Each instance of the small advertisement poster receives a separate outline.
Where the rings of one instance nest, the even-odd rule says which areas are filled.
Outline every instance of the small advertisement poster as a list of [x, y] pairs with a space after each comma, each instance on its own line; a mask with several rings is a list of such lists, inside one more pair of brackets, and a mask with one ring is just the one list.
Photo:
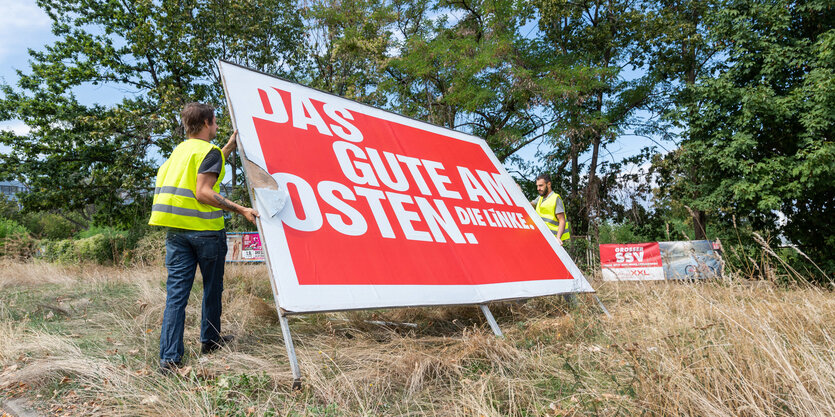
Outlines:
[[665, 280], [659, 244], [655, 242], [649, 243], [623, 244], [600, 244], [602, 275], [605, 281]]
[[260, 235], [256, 232], [246, 232], [244, 233], [227, 233], [227, 247], [226, 262], [264, 262], [265, 258], [261, 243]]
[[722, 264], [720, 255], [718, 242], [713, 242], [706, 240], [700, 241], [683, 241], [659, 242], [664, 266], [664, 272], [667, 279], [684, 279], [688, 280], [721, 277]]
[[702, 241], [682, 241], [618, 244], [600, 244], [602, 275], [604, 281], [680, 280], [690, 280], [722, 277], [721, 244], [703, 239]]
[[255, 233], [245, 233], [242, 237], [242, 256], [243, 260], [258, 260], [263, 261], [264, 255], [261, 245], [261, 240], [259, 234]]

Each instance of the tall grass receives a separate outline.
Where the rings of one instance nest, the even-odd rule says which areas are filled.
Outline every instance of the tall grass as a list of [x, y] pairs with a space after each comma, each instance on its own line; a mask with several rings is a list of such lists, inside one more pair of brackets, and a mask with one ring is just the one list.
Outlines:
[[[245, 415], [323, 415], [552, 416], [556, 415], [835, 416], [835, 300], [830, 292], [811, 286], [780, 287], [770, 283], [753, 283], [735, 276], [722, 282], [686, 283], [598, 283], [595, 288], [613, 315], [607, 319], [584, 297], [579, 308], [570, 310], [559, 297], [536, 298], [525, 303], [499, 303], [492, 307], [507, 337], [495, 338], [483, 322], [476, 307], [425, 308], [309, 315], [290, 319], [305, 385], [301, 392], [290, 391], [291, 376], [264, 268], [238, 264], [227, 269], [223, 329], [238, 336], [236, 343], [210, 356], [198, 355], [200, 283], [198, 278], [186, 315], [186, 369], [181, 377], [161, 377], [155, 371], [166, 274], [161, 268], [68, 267], [34, 263], [4, 263], [0, 295], [12, 301], [0, 303], [0, 393], [24, 396], [49, 410], [59, 406], [70, 415], [180, 416]], [[45, 319], [46, 313], [20, 300], [48, 300], [65, 291], [68, 306], [85, 297], [91, 299], [88, 310], [68, 309], [73, 314]], [[417, 327], [378, 324], [382, 321], [416, 323]]]

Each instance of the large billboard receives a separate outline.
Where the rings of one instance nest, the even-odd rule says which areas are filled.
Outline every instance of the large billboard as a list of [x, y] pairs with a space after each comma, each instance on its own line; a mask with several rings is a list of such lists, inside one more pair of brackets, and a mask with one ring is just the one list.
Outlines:
[[305, 87], [222, 61], [220, 68], [234, 125], [239, 132], [247, 180], [254, 190], [255, 207], [261, 212], [260, 230], [279, 306], [288, 312], [302, 312], [402, 306], [482, 303], [487, 301], [573, 292], [592, 292], [591, 287], [539, 217], [483, 139], [429, 124]]

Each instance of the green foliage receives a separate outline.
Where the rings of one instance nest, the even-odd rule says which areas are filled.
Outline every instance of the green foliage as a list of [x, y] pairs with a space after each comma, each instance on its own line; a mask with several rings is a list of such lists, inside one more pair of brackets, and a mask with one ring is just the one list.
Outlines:
[[77, 233], [75, 237], [78, 239], [83, 239], [99, 235], [110, 237], [118, 236], [121, 237], [127, 237], [128, 232], [124, 231], [108, 226], [91, 226], [90, 228], [81, 231]]
[[39, 242], [40, 252], [42, 258], [51, 262], [68, 263], [74, 263], [78, 262], [78, 257], [75, 251], [74, 241], [68, 239], [53, 241], [47, 240]]
[[384, 91], [378, 91], [377, 87], [384, 76], [387, 49], [392, 46], [392, 33], [389, 29], [395, 18], [395, 11], [389, 2], [378, 0], [370, 0], [343, 2], [319, 0], [310, 2], [310, 6], [304, 9], [307, 20], [308, 44], [306, 48], [310, 51], [303, 70], [295, 78], [301, 78], [309, 85], [344, 97], [379, 106], [385, 106], [387, 99]]
[[20, 210], [19, 204], [14, 200], [10, 198], [3, 194], [0, 194], [0, 218], [5, 218], [10, 219], [19, 220]]
[[131, 232], [118, 230], [110, 227], [93, 227], [79, 233], [75, 239], [51, 240], [40, 241], [41, 257], [49, 261], [64, 263], [91, 262], [101, 264], [109, 264], [130, 262], [130, 251], [135, 243]]
[[[212, 69], [217, 59], [224, 58], [259, 68], [278, 70], [298, 61], [301, 19], [292, 2], [285, 0], [264, 2], [188, 1], [128, 2], [67, 0], [39, 2], [53, 21], [52, 32], [59, 39], [41, 51], [31, 51], [30, 72], [20, 72], [18, 86], [0, 85], [0, 120], [20, 119], [32, 129], [24, 136], [8, 131], [0, 132], [0, 144], [10, 147], [11, 151], [0, 156], [0, 178], [16, 178], [27, 185], [28, 191], [19, 196], [26, 211], [80, 212], [86, 220], [127, 227], [149, 214], [149, 194], [160, 154], [166, 157], [183, 137], [178, 114], [185, 103], [192, 101], [210, 102], [225, 112], [219, 76]], [[73, 90], [91, 85], [105, 85], [133, 92], [113, 106], [80, 103]]]
[[32, 256], [34, 240], [31, 237], [26, 227], [11, 219], [4, 218], [0, 217], [0, 256], [21, 259], [26, 259]]
[[42, 239], [66, 239], [71, 237], [82, 227], [78, 224], [84, 221], [81, 216], [72, 214], [68, 216], [69, 218], [53, 213], [47, 212], [36, 212], [32, 213], [24, 213], [20, 216], [23, 222], [32, 233], [35, 236]]
[[[524, 2], [504, 1], [440, 2], [433, 5], [429, 2], [418, 2], [400, 8], [398, 16], [408, 19], [398, 26], [403, 39], [392, 42], [399, 52], [385, 63], [388, 76], [379, 87], [392, 97], [392, 108], [400, 113], [446, 127], [466, 131], [485, 139], [502, 162], [526, 144], [543, 137], [553, 122], [554, 116], [549, 106], [536, 97], [557, 94], [565, 89], [565, 82], [558, 81], [565, 68], [548, 61], [540, 44], [525, 36], [522, 28], [534, 18], [534, 9]], [[459, 17], [455, 22], [437, 15], [437, 10]]]
[[[0, 120], [20, 119], [32, 129], [25, 135], [0, 132], [0, 144], [12, 149], [0, 157], [0, 178], [15, 178], [28, 185], [19, 202], [0, 201], [0, 215], [26, 227], [34, 237], [65, 240], [91, 225], [102, 225], [78, 234], [74, 243], [49, 243], [55, 259], [117, 262], [139, 245], [156, 254], [156, 240], [146, 237], [153, 175], [158, 164], [184, 136], [177, 115], [186, 101], [205, 101], [219, 107], [219, 125], [226, 127], [229, 119], [214, 60], [225, 59], [416, 118], [483, 137], [532, 196], [530, 177], [549, 171], [565, 202], [573, 236], [593, 236], [575, 245], [574, 254], [584, 259], [599, 235], [600, 242], [678, 240], [702, 235], [733, 242], [739, 267], [755, 270], [764, 263], [755, 233], [772, 237], [771, 245], [790, 241], [831, 275], [835, 268], [835, 141], [835, 13], [825, 0], [693, 0], [566, 2], [562, 0], [438, 1], [367, 0], [351, 2], [319, 0], [299, 4], [285, 0], [262, 2], [193, 1], [115, 2], [104, 0], [40, 1], [52, 20], [57, 42], [31, 54], [30, 67], [16, 85], [0, 85]], [[665, 139], [677, 136], [681, 146], [659, 155], [653, 147], [620, 161], [608, 150], [627, 134]], [[133, 90], [112, 107], [78, 102], [74, 93], [93, 84]], [[226, 222], [229, 230], [253, 230], [253, 226], [235, 214]], [[651, 160], [651, 180], [624, 169]], [[521, 161], [517, 151], [530, 143], [540, 144], [533, 160]], [[244, 188], [234, 183], [232, 200], [248, 201]], [[803, 255], [787, 254], [789, 265], [807, 263]]]
[[[616, 162], [610, 165], [601, 158], [601, 153], [623, 133], [648, 134], [653, 126], [650, 120], [644, 120], [638, 110], [648, 107], [656, 82], [656, 77], [649, 73], [640, 73], [636, 76], [627, 76], [627, 72], [644, 66], [649, 52], [645, 46], [644, 32], [647, 26], [646, 3], [632, 0], [615, 0], [603, 2], [567, 2], [563, 0], [539, 0], [534, 2], [540, 17], [538, 25], [542, 35], [541, 42], [548, 48], [544, 58], [574, 70], [552, 74], [558, 78], [568, 77], [569, 87], [545, 97], [554, 110], [558, 121], [551, 129], [554, 151], [541, 156], [547, 163], [544, 167], [558, 178], [565, 179], [566, 202], [577, 210], [574, 214], [575, 233], [597, 237], [596, 225], [604, 219], [609, 209], [620, 205], [612, 191], [621, 164]], [[590, 152], [586, 177], [582, 178], [581, 155]]]
[[[688, 136], [679, 149], [656, 162], [665, 194], [695, 209], [709, 211], [726, 229], [734, 218], [770, 235], [783, 235], [831, 273], [835, 271], [835, 204], [835, 116], [835, 61], [832, 57], [835, 42], [835, 12], [826, 1], [795, 1], [728, 0], [711, 16], [712, 36], [726, 46], [727, 59], [717, 68], [717, 75], [707, 74], [691, 89], [692, 99], [702, 104], [698, 114], [690, 119]], [[781, 226], [780, 215], [786, 216]]]
[[76, 253], [80, 260], [91, 261], [101, 264], [115, 262], [121, 258], [126, 248], [126, 234], [106, 234], [102, 233], [76, 240], [74, 244]]
[[603, 244], [608, 243], [634, 243], [651, 241], [651, 239], [645, 236], [640, 234], [630, 222], [616, 223], [604, 222], [606, 223], [601, 224], [599, 230], [599, 243]]
[[12, 219], [26, 227], [35, 238], [46, 239], [65, 239], [72, 236], [87, 223], [81, 214], [77, 213], [70, 213], [63, 215], [50, 211], [38, 211], [34, 212], [22, 210], [17, 201], [12, 200], [2, 196], [0, 199], [0, 218]]
[[165, 242], [166, 232], [164, 228], [152, 228], [141, 236], [132, 247], [131, 252], [131, 261], [133, 264], [152, 265], [156, 266], [164, 264], [165, 248]]
[[0, 218], [0, 239], [4, 239], [8, 237], [19, 236], [24, 236], [29, 234], [28, 229], [24, 226], [13, 220], [4, 218]]

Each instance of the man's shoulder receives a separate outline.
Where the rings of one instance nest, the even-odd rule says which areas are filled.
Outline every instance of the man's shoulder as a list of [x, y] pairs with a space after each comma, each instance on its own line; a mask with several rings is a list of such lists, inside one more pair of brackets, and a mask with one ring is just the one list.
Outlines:
[[223, 160], [221, 151], [213, 148], [207, 152], [202, 161], [198, 169], [198, 173], [215, 173], [219, 174], [221, 172], [223, 165]]

